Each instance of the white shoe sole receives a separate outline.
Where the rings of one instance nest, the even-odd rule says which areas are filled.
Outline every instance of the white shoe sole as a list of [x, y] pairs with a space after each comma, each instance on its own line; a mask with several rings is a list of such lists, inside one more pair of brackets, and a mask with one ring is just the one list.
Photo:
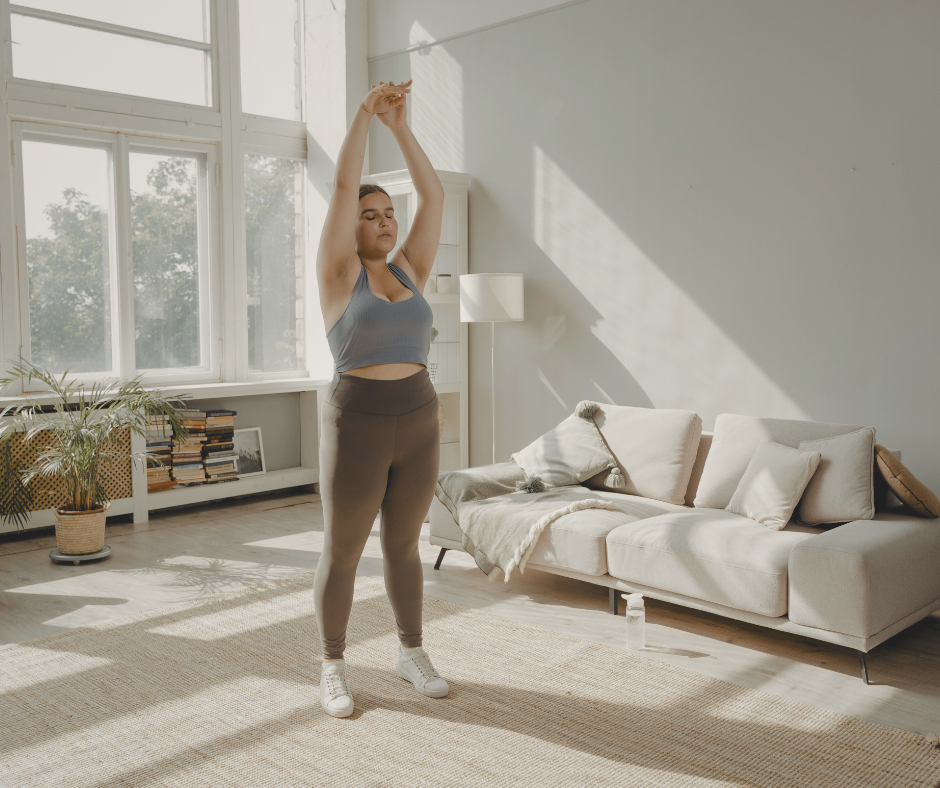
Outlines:
[[445, 697], [449, 692], [449, 687], [443, 691], [430, 691], [422, 688], [415, 684], [411, 677], [401, 668], [399, 664], [396, 664], [396, 674], [411, 683], [419, 693], [428, 697], [436, 698]]
[[330, 709], [321, 701], [321, 707], [325, 712], [331, 716], [339, 718], [343, 718], [351, 716], [355, 709], [354, 705], [347, 710], [336, 710]]

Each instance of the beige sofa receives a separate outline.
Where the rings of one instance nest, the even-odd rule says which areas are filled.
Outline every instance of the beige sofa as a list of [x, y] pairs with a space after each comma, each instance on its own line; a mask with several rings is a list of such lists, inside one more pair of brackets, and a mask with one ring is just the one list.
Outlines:
[[[683, 506], [643, 497], [596, 489], [596, 496], [616, 502], [625, 517], [611, 518], [606, 510], [588, 509], [559, 518], [541, 536], [526, 566], [608, 587], [611, 614], [617, 614], [619, 592], [633, 592], [731, 618], [852, 648], [858, 652], [864, 681], [868, 683], [866, 652], [940, 608], [940, 521], [914, 516], [897, 507], [877, 511], [874, 518], [826, 527], [801, 526], [791, 521], [783, 530], [773, 531], [750, 519], [717, 508], [695, 508], [693, 504], [712, 443], [712, 433], [702, 433]], [[461, 533], [448, 508], [435, 496], [429, 515], [431, 543], [442, 548], [434, 569], [438, 569], [447, 550], [462, 550]]]

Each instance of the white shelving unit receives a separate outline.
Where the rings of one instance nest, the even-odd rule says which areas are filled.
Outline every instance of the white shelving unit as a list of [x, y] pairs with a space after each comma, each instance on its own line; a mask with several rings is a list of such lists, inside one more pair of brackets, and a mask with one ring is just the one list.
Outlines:
[[[440, 246], [432, 272], [451, 274], [452, 292], [425, 295], [434, 313], [434, 326], [438, 332], [432, 341], [429, 362], [438, 364], [435, 388], [446, 412], [441, 442], [440, 470], [452, 470], [469, 467], [468, 413], [468, 325], [459, 320], [459, 275], [468, 273], [468, 209], [467, 200], [470, 178], [467, 174], [437, 170], [445, 192], [445, 203]], [[298, 393], [300, 398], [299, 417], [300, 464], [223, 484], [181, 488], [148, 494], [145, 469], [139, 468], [133, 472], [133, 497], [113, 500], [109, 515], [133, 514], [134, 522], [146, 522], [150, 511], [311, 484], [318, 492], [319, 474], [319, 405], [331, 381], [299, 377], [238, 382], [216, 382], [173, 385], [160, 388], [170, 395], [191, 394], [195, 405], [204, 400], [247, 398], [262, 395]], [[368, 175], [362, 181], [379, 184], [391, 195], [399, 222], [399, 244], [406, 238], [417, 206], [417, 193], [407, 170]], [[49, 509], [33, 512], [27, 528], [45, 527], [54, 524], [54, 513]], [[18, 397], [0, 397], [0, 408], [23, 400]], [[144, 450], [143, 440], [135, 437], [132, 441], [133, 451]], [[13, 526], [0, 526], [0, 533], [14, 530]]]
[[[317, 392], [327, 386], [329, 382], [308, 378], [296, 378], [235, 383], [212, 383], [161, 387], [164, 392], [173, 395], [188, 393], [193, 395], [192, 403], [196, 405], [202, 400], [224, 397], [238, 399], [268, 394], [299, 393], [299, 464], [293, 467], [271, 470], [264, 474], [248, 476], [233, 482], [180, 488], [153, 493], [148, 493], [145, 468], [134, 467], [132, 474], [132, 497], [112, 500], [109, 516], [132, 514], [135, 523], [147, 522], [150, 511], [299, 486], [314, 485], [318, 482], [318, 433], [316, 419], [308, 417], [318, 413]], [[53, 509], [32, 512], [26, 529], [54, 525]], [[145, 448], [143, 439], [132, 435], [131, 443], [132, 451], [141, 451]], [[0, 398], [0, 408], [23, 400], [15, 397]], [[0, 533], [15, 531], [15, 527], [0, 524]], [[41, 402], [46, 398], [40, 395], [33, 398]]]

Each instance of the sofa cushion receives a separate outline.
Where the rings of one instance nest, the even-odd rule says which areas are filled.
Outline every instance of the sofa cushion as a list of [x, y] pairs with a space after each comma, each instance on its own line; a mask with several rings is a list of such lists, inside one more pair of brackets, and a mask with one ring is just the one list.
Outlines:
[[625, 487], [614, 489], [604, 485], [605, 471], [583, 481], [585, 487], [636, 495], [678, 505], [683, 504], [701, 436], [701, 418], [692, 411], [633, 407], [602, 404], [593, 414], [594, 421], [616, 460], [626, 482]]
[[750, 518], [773, 530], [780, 530], [786, 526], [807, 485], [817, 469], [821, 456], [819, 452], [796, 449], [762, 438], [726, 509], [731, 512]]
[[[527, 563], [527, 567], [546, 568], [557, 567], [593, 576], [604, 575], [608, 572], [606, 538], [609, 532], [626, 523], [675, 511], [685, 511], [684, 507], [677, 506], [636, 496], [599, 491], [596, 496], [616, 503], [620, 511], [589, 509], [569, 513], [550, 524], [541, 535]], [[462, 532], [444, 504], [437, 497], [431, 502], [430, 535], [458, 543], [462, 542]], [[524, 505], [524, 498], [520, 498], [520, 505]]]
[[940, 599], [940, 526], [899, 509], [891, 512], [878, 512], [873, 519], [856, 521], [830, 529], [813, 540], [798, 545], [791, 553], [789, 567], [790, 596], [789, 617], [792, 622], [861, 638], [870, 637]]
[[797, 449], [801, 441], [830, 437], [860, 430], [861, 426], [765, 418], [720, 413], [716, 420], [712, 442], [702, 473], [694, 503], [697, 508], [725, 509], [730, 501], [761, 438], [766, 437], [775, 442]]
[[610, 468], [616, 467], [616, 462], [592, 419], [573, 414], [521, 450], [512, 454], [511, 458], [524, 472], [526, 476], [537, 476], [548, 486], [554, 487], [578, 484], [599, 473], [607, 475]]
[[709, 451], [711, 447], [713, 436], [713, 432], [703, 431], [701, 437], [687, 488], [685, 499], [685, 505], [688, 507], [693, 507], [698, 488], [702, 475]]
[[914, 476], [901, 462], [899, 456], [880, 445], [876, 445], [875, 450], [878, 471], [887, 484], [890, 490], [901, 502], [918, 516], [935, 518], [940, 516], [940, 501], [934, 493]]
[[788, 588], [787, 575], [790, 552], [798, 545], [817, 536], [811, 529], [796, 529], [790, 526], [780, 531], [772, 531], [754, 521], [726, 511], [709, 509], [673, 512], [623, 525], [611, 531], [607, 538], [608, 572], [616, 578], [759, 614], [775, 617], [786, 615], [788, 605]]
[[571, 570], [594, 576], [605, 575], [608, 571], [606, 537], [612, 530], [625, 524], [675, 511], [685, 511], [683, 507], [628, 494], [597, 491], [597, 497], [616, 503], [620, 511], [589, 509], [569, 513], [550, 524], [540, 537], [526, 566], [557, 567]]
[[809, 525], [840, 523], [873, 518], [875, 514], [874, 463], [875, 430], [869, 426], [857, 431], [829, 438], [801, 441], [800, 449], [819, 452], [821, 456], [819, 465], [809, 482], [796, 510], [796, 520]]

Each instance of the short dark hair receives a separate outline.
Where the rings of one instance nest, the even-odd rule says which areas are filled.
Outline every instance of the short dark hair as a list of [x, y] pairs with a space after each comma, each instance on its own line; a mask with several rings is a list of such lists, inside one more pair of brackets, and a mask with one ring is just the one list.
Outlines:
[[391, 199], [385, 189], [375, 184], [360, 184], [359, 197], [360, 201], [365, 196], [369, 194], [379, 192], [385, 195]]

